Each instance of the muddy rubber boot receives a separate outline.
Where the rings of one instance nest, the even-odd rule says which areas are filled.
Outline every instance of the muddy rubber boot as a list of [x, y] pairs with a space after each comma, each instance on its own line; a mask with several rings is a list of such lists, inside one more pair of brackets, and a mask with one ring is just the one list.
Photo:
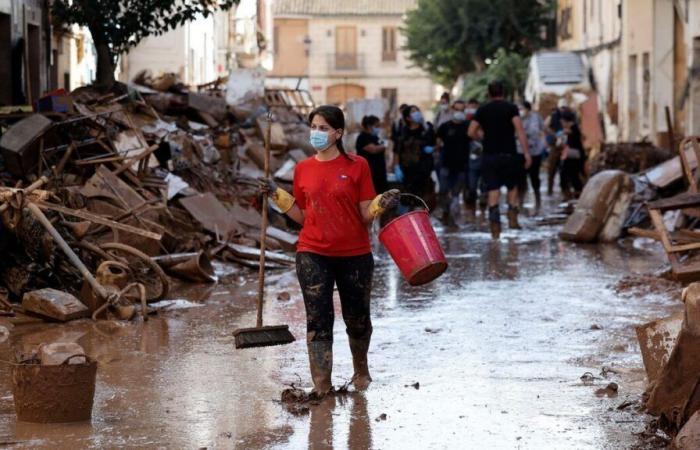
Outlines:
[[332, 388], [331, 380], [333, 359], [332, 350], [333, 341], [317, 341], [307, 343], [311, 376], [314, 386], [312, 393], [317, 395], [318, 397], [322, 397], [328, 393]]
[[369, 371], [367, 358], [370, 341], [369, 339], [359, 339], [349, 338], [349, 342], [353, 360], [354, 374], [352, 378], [352, 383], [357, 390], [366, 390], [371, 382], [372, 380]]
[[489, 224], [492, 237], [494, 240], [498, 240], [500, 237], [501, 230], [500, 213], [499, 206], [493, 206], [488, 209], [489, 220]]
[[509, 206], [507, 214], [508, 220], [508, 224], [510, 229], [514, 229], [518, 230], [522, 228], [521, 227], [518, 222], [519, 207], [515, 206]]

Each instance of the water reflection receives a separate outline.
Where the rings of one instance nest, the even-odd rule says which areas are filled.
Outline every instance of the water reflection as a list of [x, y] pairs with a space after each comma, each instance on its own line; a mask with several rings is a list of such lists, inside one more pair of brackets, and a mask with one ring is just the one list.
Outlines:
[[[308, 450], [328, 450], [346, 448], [350, 450], [364, 450], [373, 448], [371, 420], [369, 416], [366, 396], [362, 393], [354, 392], [338, 397], [328, 397], [310, 409], [309, 419]], [[340, 436], [347, 430], [347, 442], [344, 446]], [[348, 403], [351, 405], [347, 415], [350, 419], [346, 420], [344, 408]], [[340, 429], [343, 425], [347, 425], [347, 429]]]

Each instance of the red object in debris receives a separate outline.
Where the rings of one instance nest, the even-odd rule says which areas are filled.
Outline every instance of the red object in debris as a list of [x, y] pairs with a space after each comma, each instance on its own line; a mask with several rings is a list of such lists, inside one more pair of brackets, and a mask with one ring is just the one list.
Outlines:
[[428, 211], [422, 210], [407, 213], [389, 222], [379, 233], [379, 240], [386, 248], [407, 281], [414, 286], [422, 285], [433, 281], [445, 272], [448, 266], [443, 250], [432, 227]]

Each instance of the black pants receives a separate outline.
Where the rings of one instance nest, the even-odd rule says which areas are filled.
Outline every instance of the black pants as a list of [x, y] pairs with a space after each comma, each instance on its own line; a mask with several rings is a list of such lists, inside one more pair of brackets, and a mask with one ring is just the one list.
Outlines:
[[581, 193], [583, 185], [581, 175], [583, 165], [583, 161], [579, 158], [577, 159], [565, 159], [562, 164], [560, 177], [562, 194], [568, 193], [572, 187], [575, 193]]
[[333, 341], [334, 310], [333, 303], [333, 295], [334, 285], [337, 285], [341, 302], [342, 315], [346, 325], [346, 333], [353, 339], [369, 339], [372, 333], [372, 326], [370, 316], [370, 298], [374, 263], [372, 254], [350, 257], [329, 257], [307, 252], [301, 252], [296, 254], [296, 268], [305, 304], [307, 319], [307, 341]]
[[[518, 187], [522, 198], [528, 190], [527, 183], [528, 177], [533, 190], [535, 193], [539, 193], [541, 187], [540, 172], [542, 160], [542, 155], [531, 156], [532, 162], [530, 168], [523, 172], [521, 180]], [[523, 160], [524, 162], [524, 155]]]

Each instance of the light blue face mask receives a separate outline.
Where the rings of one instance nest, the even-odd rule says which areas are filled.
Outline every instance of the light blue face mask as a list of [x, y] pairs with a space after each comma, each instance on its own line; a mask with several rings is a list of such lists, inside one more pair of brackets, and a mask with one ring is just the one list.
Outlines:
[[424, 122], [423, 121], [423, 116], [421, 112], [419, 111], [413, 111], [410, 116], [413, 122], [420, 123]]
[[312, 147], [317, 151], [321, 152], [327, 150], [330, 146], [328, 133], [318, 130], [311, 130], [310, 135], [309, 142]]
[[381, 133], [381, 128], [375, 127], [374, 127], [372, 131], [372, 134], [375, 136], [379, 137]]
[[453, 120], [455, 120], [457, 122], [464, 122], [466, 119], [466, 113], [463, 111], [455, 111], [453, 114]]

